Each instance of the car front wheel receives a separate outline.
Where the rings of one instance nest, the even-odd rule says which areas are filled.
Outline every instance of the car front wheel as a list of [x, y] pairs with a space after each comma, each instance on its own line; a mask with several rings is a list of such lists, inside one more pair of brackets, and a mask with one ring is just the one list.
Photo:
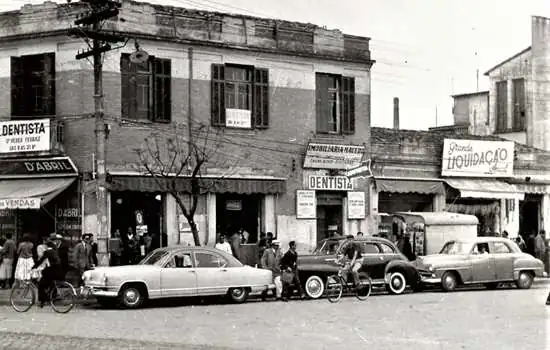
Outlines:
[[454, 291], [458, 285], [458, 280], [456, 274], [452, 272], [448, 271], [443, 274], [441, 281], [442, 287], [444, 291], [449, 292]]
[[401, 294], [405, 291], [407, 283], [406, 279], [403, 273], [399, 271], [393, 271], [389, 273], [387, 288], [390, 294], [394, 294], [396, 295]]
[[313, 275], [308, 278], [305, 283], [305, 291], [308, 297], [312, 299], [316, 299], [320, 298], [323, 294], [324, 293], [325, 285], [323, 280], [320, 276]]
[[533, 275], [531, 272], [527, 271], [521, 271], [516, 282], [516, 286], [520, 289], [528, 289], [532, 286], [534, 279]]
[[142, 289], [137, 286], [133, 285], [128, 285], [123, 288], [121, 292], [119, 297], [122, 304], [125, 308], [134, 309], [141, 307], [145, 299], [145, 293], [143, 293]]

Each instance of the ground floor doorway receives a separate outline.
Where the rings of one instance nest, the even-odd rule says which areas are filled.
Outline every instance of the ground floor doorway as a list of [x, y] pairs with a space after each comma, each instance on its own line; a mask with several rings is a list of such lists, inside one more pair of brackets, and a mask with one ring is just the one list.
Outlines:
[[317, 243], [324, 239], [328, 238], [335, 233], [341, 235], [343, 234], [343, 206], [344, 200], [343, 200], [345, 193], [341, 192], [327, 192], [317, 191], [316, 196], [317, 206], [316, 210], [317, 228]]
[[524, 200], [519, 201], [519, 227], [520, 233], [525, 240], [531, 234], [536, 234], [539, 230], [540, 217], [542, 201], [542, 195], [526, 194]]
[[242, 231], [247, 233], [249, 237], [244, 237], [242, 244], [248, 244], [257, 243], [263, 222], [262, 206], [261, 206], [263, 195], [255, 194], [218, 194], [216, 201], [217, 240], [219, 240], [219, 236], [223, 234], [229, 237]]

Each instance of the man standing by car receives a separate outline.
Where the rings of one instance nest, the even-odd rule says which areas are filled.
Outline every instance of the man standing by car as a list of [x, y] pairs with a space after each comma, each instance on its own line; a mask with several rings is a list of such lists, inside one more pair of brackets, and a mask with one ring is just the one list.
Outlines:
[[282, 295], [283, 288], [281, 280], [281, 274], [280, 263], [282, 256], [280, 249], [280, 243], [277, 239], [271, 242], [269, 247], [265, 250], [261, 259], [261, 268], [269, 270], [272, 272], [273, 280], [275, 287], [275, 293], [277, 299], [281, 299]]
[[296, 248], [296, 241], [289, 241], [289, 249], [284, 255], [281, 260], [281, 269], [285, 274], [285, 272], [293, 275], [290, 281], [283, 279], [283, 301], [287, 301], [292, 291], [291, 288], [294, 286], [298, 288], [302, 299], [305, 299], [305, 294], [302, 288], [301, 282], [299, 278], [297, 260], [298, 256]]
[[357, 286], [360, 284], [359, 275], [359, 271], [362, 266], [363, 259], [361, 252], [361, 248], [354, 240], [354, 235], [348, 235], [346, 244], [345, 242], [344, 253], [345, 257], [349, 260], [349, 272], [351, 272], [354, 280], [355, 286]]

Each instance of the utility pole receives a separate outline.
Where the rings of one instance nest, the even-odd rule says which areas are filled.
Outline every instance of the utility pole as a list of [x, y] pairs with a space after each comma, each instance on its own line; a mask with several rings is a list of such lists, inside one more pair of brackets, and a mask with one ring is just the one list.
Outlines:
[[95, 168], [96, 172], [95, 183], [95, 190], [97, 207], [96, 232], [98, 247], [98, 261], [100, 265], [108, 265], [108, 241], [109, 235], [107, 223], [108, 213], [108, 207], [106, 191], [106, 142], [108, 134], [104, 113], [104, 107], [102, 69], [102, 59], [103, 53], [110, 51], [112, 46], [108, 43], [125, 42], [124, 38], [112, 33], [106, 33], [101, 30], [103, 22], [118, 15], [121, 4], [112, 0], [80, 0], [90, 8], [86, 13], [78, 15], [74, 24], [78, 27], [69, 29], [69, 35], [84, 38], [90, 50], [78, 53], [75, 57], [77, 60], [89, 57], [93, 57], [94, 91], [94, 110], [96, 143], [95, 148]]

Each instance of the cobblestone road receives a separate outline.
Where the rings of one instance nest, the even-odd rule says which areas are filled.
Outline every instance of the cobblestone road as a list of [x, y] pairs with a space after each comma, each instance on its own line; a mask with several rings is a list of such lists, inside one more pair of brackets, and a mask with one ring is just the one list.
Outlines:
[[424, 350], [483, 349], [550, 349], [548, 323], [550, 308], [543, 305], [547, 292], [547, 285], [539, 285], [528, 291], [512, 289], [464, 291], [452, 293], [430, 292], [398, 296], [380, 295], [371, 297], [367, 302], [360, 302], [353, 298], [347, 298], [336, 304], [330, 304], [327, 300], [279, 302], [252, 302], [240, 305], [225, 304], [164, 306], [160, 305], [140, 310], [105, 310], [87, 307], [78, 308], [65, 315], [56, 314], [49, 308], [40, 309], [34, 308], [22, 315], [5, 306], [0, 307], [0, 349], [158, 349], [267, 349], [271, 350], [316, 349], [420, 349]]

